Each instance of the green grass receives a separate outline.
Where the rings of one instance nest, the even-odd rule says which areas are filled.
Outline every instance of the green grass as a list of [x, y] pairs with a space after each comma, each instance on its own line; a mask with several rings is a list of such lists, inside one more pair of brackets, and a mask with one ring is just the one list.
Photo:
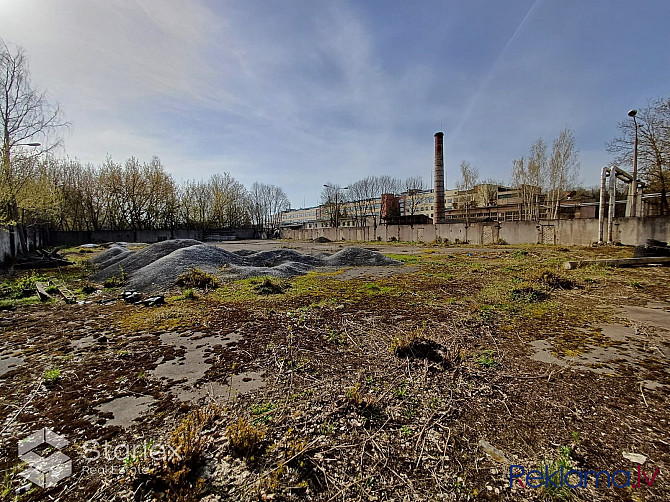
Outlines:
[[52, 369], [45, 370], [43, 374], [43, 381], [46, 383], [50, 383], [54, 382], [59, 379], [60, 379], [61, 375], [61, 370], [58, 368], [50, 368]]
[[421, 257], [414, 255], [401, 254], [389, 253], [383, 253], [388, 257], [404, 263], [413, 264], [417, 264], [422, 261]]

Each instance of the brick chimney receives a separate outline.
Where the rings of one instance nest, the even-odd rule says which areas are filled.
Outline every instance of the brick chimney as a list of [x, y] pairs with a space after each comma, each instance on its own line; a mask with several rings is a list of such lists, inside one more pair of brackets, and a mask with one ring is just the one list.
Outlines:
[[438, 132], [434, 134], [435, 140], [435, 159], [434, 182], [434, 190], [435, 194], [434, 203], [434, 214], [433, 223], [444, 223], [445, 218], [444, 177], [443, 139], [443, 132]]

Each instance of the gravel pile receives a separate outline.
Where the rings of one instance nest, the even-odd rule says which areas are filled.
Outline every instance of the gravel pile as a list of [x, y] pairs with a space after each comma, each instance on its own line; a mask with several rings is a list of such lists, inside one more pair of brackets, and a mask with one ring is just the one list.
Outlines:
[[97, 265], [100, 270], [124, 258], [126, 254], [131, 253], [125, 247], [115, 244], [110, 247], [95, 257], [90, 260], [93, 264]]
[[104, 281], [114, 276], [119, 276], [123, 273], [130, 277], [134, 272], [179, 249], [195, 245], [202, 244], [198, 241], [189, 239], [179, 239], [175, 240], [168, 240], [153, 244], [137, 251], [128, 252], [122, 259], [100, 268], [98, 272], [93, 275], [93, 279], [97, 281]]
[[184, 240], [165, 241], [148, 246], [138, 251], [129, 251], [121, 246], [115, 245], [92, 260], [100, 269], [92, 276], [95, 281], [103, 281], [113, 276], [120, 276], [123, 272], [127, 277], [127, 287], [141, 292], [154, 292], [163, 291], [173, 286], [178, 277], [190, 268], [197, 268], [205, 272], [221, 276], [225, 273], [229, 277], [243, 278], [266, 275], [284, 278], [302, 275], [317, 267], [375, 266], [398, 265], [402, 263], [389, 258], [378, 252], [354, 247], [344, 249], [332, 255], [321, 253], [317, 255], [304, 254], [291, 249], [283, 249], [260, 251], [242, 250], [231, 252], [193, 240]]
[[141, 268], [135, 272], [129, 275], [128, 286], [138, 291], [162, 291], [174, 285], [178, 277], [192, 267], [197, 268], [205, 272], [215, 274], [221, 274], [221, 267], [242, 262], [242, 258], [235, 254], [216, 247], [200, 243], [196, 240], [196, 245], [180, 248]]
[[401, 262], [388, 257], [376, 251], [369, 250], [355, 247], [350, 247], [342, 250], [325, 259], [327, 266], [378, 266], [399, 265]]

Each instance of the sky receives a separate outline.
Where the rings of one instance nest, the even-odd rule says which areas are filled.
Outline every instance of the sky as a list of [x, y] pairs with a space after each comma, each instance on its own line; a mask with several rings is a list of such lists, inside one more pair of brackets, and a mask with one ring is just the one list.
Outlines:
[[0, 0], [0, 36], [10, 46], [22, 46], [28, 57], [33, 85], [60, 105], [70, 126], [64, 133], [61, 155], [98, 165], [109, 155], [118, 163], [132, 156], [147, 162], [155, 155], [177, 180], [206, 178], [224, 170], [249, 187], [254, 181], [283, 186], [294, 208], [316, 205], [324, 183], [348, 184], [369, 175], [421, 176], [429, 187], [433, 173], [434, 132], [444, 130], [446, 186], [452, 189], [459, 179], [458, 167], [464, 159], [480, 170], [480, 177], [509, 181], [513, 160], [527, 154], [532, 143], [541, 136], [549, 145], [564, 127], [574, 131], [581, 164], [580, 179], [585, 186], [597, 185], [600, 169], [613, 159], [604, 149], [631, 108], [642, 108], [652, 99], [670, 96], [670, 53], [667, 35], [670, 4], [667, 0], [482, 0], [440, 1], [238, 0]]

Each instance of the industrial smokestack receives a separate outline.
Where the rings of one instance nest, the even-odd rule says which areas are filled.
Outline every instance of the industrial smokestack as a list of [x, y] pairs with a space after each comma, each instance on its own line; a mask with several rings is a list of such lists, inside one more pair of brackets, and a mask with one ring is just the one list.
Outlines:
[[434, 223], [444, 223], [445, 215], [445, 201], [444, 194], [445, 190], [444, 185], [444, 169], [443, 146], [443, 138], [444, 134], [442, 132], [438, 132], [434, 135], [435, 139], [435, 159], [434, 182], [434, 190], [435, 194], [434, 203]]

